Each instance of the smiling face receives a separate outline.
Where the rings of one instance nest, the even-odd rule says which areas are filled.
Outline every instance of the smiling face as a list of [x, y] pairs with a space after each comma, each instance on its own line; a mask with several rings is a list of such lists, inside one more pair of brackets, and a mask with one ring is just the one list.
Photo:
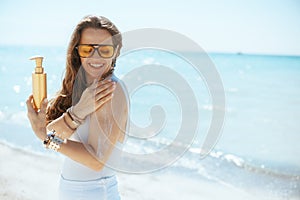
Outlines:
[[[86, 79], [88, 84], [92, 83], [94, 79], [98, 79], [101, 77], [111, 69], [112, 61], [115, 55], [113, 57], [109, 58], [103, 58], [99, 56], [97, 49], [90, 58], [80, 58], [81, 60], [82, 65], [86, 73]], [[81, 38], [79, 44], [94, 44], [109, 45], [113, 45], [112, 36], [106, 29], [87, 28], [82, 31]]]

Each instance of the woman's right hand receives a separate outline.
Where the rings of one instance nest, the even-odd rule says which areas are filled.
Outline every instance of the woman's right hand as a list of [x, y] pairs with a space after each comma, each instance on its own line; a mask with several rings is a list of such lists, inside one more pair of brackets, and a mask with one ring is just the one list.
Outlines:
[[94, 81], [92, 85], [85, 89], [78, 103], [74, 106], [73, 107], [73, 111], [76, 116], [82, 119], [85, 119], [87, 115], [88, 115], [97, 110], [104, 104], [111, 99], [113, 95], [113, 91], [115, 90], [116, 84], [115, 86], [116, 83], [111, 80], [104, 80], [104, 81], [97, 82], [99, 81]]
[[35, 134], [39, 139], [43, 141], [46, 137], [46, 110], [48, 103], [47, 99], [45, 99], [42, 101], [41, 108], [39, 111], [36, 111], [33, 106], [33, 95], [30, 95], [26, 102], [27, 108], [27, 115], [29, 119], [31, 126]]

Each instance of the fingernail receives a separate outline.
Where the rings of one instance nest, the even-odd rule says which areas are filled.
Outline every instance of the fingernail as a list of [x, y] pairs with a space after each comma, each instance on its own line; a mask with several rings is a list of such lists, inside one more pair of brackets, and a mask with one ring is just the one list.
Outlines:
[[49, 100], [45, 99], [44, 98], [43, 103], [47, 103], [48, 101]]

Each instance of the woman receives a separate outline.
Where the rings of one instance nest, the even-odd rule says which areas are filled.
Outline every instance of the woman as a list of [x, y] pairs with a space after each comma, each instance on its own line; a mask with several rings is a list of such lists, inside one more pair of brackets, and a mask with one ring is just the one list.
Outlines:
[[59, 191], [60, 199], [86, 199], [90, 200], [95, 199], [120, 199], [117, 186], [117, 182], [114, 171], [110, 167], [105, 165], [110, 159], [119, 159], [115, 150], [120, 147], [123, 142], [127, 124], [128, 112], [128, 102], [126, 97], [124, 88], [113, 74], [114, 67], [122, 45], [122, 39], [120, 33], [114, 24], [104, 17], [91, 16], [87, 16], [80, 21], [76, 27], [72, 35], [67, 54], [66, 70], [61, 89], [55, 98], [51, 100], [48, 105], [46, 98], [43, 102], [40, 111], [35, 111], [33, 107], [33, 99], [32, 95], [27, 99], [28, 116], [30, 120], [32, 128], [37, 137], [42, 140], [46, 148], [54, 150], [66, 156], [62, 170]]

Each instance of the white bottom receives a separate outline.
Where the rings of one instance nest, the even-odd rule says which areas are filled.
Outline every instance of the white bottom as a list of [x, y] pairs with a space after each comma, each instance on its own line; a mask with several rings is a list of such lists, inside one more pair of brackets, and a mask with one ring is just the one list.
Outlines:
[[68, 180], [61, 176], [59, 188], [59, 200], [120, 200], [120, 198], [118, 190], [118, 185], [116, 177], [117, 176], [103, 177], [99, 179], [88, 181], [78, 181]]

